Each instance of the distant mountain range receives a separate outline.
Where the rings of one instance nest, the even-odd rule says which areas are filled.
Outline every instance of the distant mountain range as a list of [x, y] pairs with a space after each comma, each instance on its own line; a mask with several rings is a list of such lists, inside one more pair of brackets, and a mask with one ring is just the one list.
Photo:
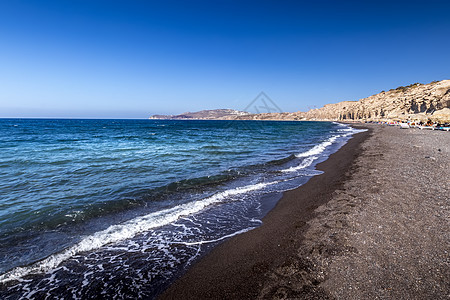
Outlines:
[[440, 81], [435, 81], [428, 84], [415, 83], [407, 86], [403, 86], [387, 91], [383, 91], [375, 95], [356, 101], [345, 101], [333, 104], [328, 104], [321, 108], [311, 110], [307, 112], [264, 113], [254, 114], [229, 109], [207, 110], [192, 113], [190, 112], [179, 115], [171, 116], [156, 115], [149, 117], [152, 119], [214, 119], [237, 120], [310, 120], [333, 121], [383, 121], [400, 120], [404, 121], [413, 120], [425, 121], [429, 119], [440, 122], [450, 122], [450, 80], [444, 80]]
[[182, 114], [176, 115], [153, 115], [148, 119], [201, 119], [206, 120], [219, 119], [230, 118], [249, 115], [250, 113], [246, 112], [229, 109], [217, 109], [213, 110], [204, 110], [196, 112], [186, 112]]

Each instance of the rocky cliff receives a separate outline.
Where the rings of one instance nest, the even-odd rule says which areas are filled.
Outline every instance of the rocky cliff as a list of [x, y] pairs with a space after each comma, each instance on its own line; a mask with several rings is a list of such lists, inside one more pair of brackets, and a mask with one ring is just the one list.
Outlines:
[[428, 119], [435, 121], [446, 122], [450, 122], [450, 80], [445, 80], [424, 84], [417, 83], [403, 87], [403, 86], [362, 99], [358, 101], [345, 101], [333, 104], [328, 104], [321, 108], [311, 110], [307, 112], [281, 113], [252, 114], [250, 115], [225, 117], [229, 119], [274, 120], [319, 120], [342, 121], [349, 121], [353, 120], [360, 121], [416, 120], [426, 121]]
[[417, 83], [409, 86], [396, 88], [389, 91], [380, 93], [354, 102], [349, 101], [326, 105], [322, 108], [311, 110], [304, 114], [305, 118], [310, 119], [333, 120], [414, 120], [420, 120], [429, 118], [433, 119], [440, 115], [445, 115], [445, 109], [450, 107], [450, 80], [445, 80], [428, 84], [421, 84]]

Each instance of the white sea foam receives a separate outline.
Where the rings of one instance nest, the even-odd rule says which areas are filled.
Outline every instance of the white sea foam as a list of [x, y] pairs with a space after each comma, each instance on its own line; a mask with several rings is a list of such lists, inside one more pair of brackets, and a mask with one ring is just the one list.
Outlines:
[[342, 136], [340, 135], [334, 135], [325, 141], [315, 146], [309, 150], [305, 152], [294, 155], [299, 158], [303, 157], [307, 157], [321, 154], [326, 148], [334, 143], [337, 139], [338, 138]]
[[255, 184], [224, 191], [204, 199], [180, 205], [133, 219], [118, 225], [113, 225], [102, 231], [97, 232], [84, 238], [78, 243], [66, 249], [61, 252], [50, 256], [29, 266], [23, 267], [17, 267], [4, 274], [0, 275], [0, 284], [14, 280], [18, 280], [26, 275], [47, 272], [55, 268], [61, 263], [69, 259], [78, 253], [97, 249], [108, 244], [117, 242], [132, 238], [142, 232], [148, 231], [154, 228], [170, 224], [176, 221], [181, 217], [196, 213], [213, 204], [222, 202], [232, 196], [243, 194], [253, 191], [259, 190], [279, 182], [276, 181], [272, 182]]
[[251, 230], [255, 229], [257, 227], [249, 227], [235, 232], [221, 237], [217, 239], [201, 241], [193, 242], [178, 242], [175, 244], [181, 244], [189, 246], [195, 245], [199, 245], [217, 242], [234, 236], [237, 235], [244, 233]]
[[347, 127], [349, 128], [339, 129], [336, 131], [340, 132], [352, 132], [355, 130], [353, 128]]
[[291, 172], [306, 168], [312, 164], [315, 160], [319, 158], [319, 155], [325, 151], [327, 147], [331, 146], [334, 143], [340, 138], [346, 137], [355, 133], [360, 132], [366, 130], [356, 130], [344, 124], [337, 123], [333, 122], [334, 123], [341, 126], [346, 128], [336, 130], [339, 132], [341, 132], [341, 134], [334, 135], [329, 138], [323, 142], [304, 152], [294, 155], [298, 158], [305, 158], [300, 165], [283, 170], [281, 172]]
[[291, 167], [287, 169], [281, 170], [281, 172], [292, 172], [307, 168], [309, 166], [319, 157], [317, 156], [311, 156], [306, 158], [305, 158], [300, 165], [293, 167]]

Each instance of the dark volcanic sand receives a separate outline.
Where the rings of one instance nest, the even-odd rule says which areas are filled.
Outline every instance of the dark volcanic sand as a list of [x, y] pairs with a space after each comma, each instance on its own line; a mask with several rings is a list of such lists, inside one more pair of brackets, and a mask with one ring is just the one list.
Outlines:
[[417, 129], [403, 130], [396, 127], [385, 127], [377, 125], [368, 125], [371, 131], [355, 135], [343, 148], [317, 167], [326, 172], [314, 177], [302, 187], [285, 193], [275, 208], [263, 219], [264, 223], [261, 227], [226, 241], [197, 263], [162, 295], [161, 299], [301, 299], [449, 299], [450, 295], [450, 211], [449, 207], [450, 149], [450, 136], [449, 132], [423, 131]]

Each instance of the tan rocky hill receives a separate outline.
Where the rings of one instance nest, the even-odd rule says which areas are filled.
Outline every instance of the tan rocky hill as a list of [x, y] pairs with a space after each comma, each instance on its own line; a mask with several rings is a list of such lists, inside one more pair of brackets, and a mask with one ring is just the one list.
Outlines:
[[425, 121], [429, 119], [442, 122], [450, 122], [450, 80], [445, 80], [424, 84], [417, 83], [403, 87], [403, 86], [362, 99], [358, 101], [345, 101], [333, 104], [328, 104], [321, 108], [311, 110], [307, 112], [255, 114], [240, 116], [230, 116], [225, 118], [230, 119], [273, 120], [305, 120], [358, 121], [418, 120]]
[[445, 109], [450, 107], [450, 80], [445, 80], [428, 84], [421, 84], [417, 83], [409, 86], [396, 88], [389, 91], [380, 93], [354, 102], [349, 101], [326, 105], [322, 108], [311, 110], [304, 115], [307, 119], [336, 120], [405, 120], [412, 120], [435, 119], [437, 115], [445, 116]]

